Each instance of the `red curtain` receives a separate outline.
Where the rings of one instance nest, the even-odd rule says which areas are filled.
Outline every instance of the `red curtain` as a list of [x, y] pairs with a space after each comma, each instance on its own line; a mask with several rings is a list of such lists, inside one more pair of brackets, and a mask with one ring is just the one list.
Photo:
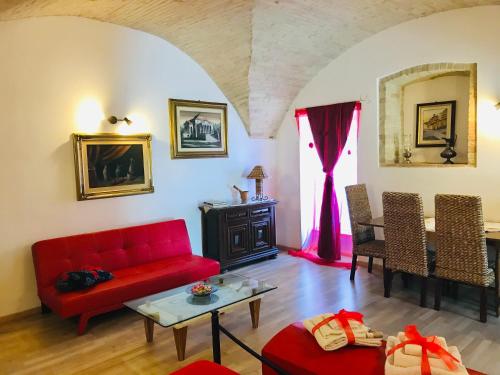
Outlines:
[[320, 219], [318, 246], [318, 256], [323, 259], [328, 260], [341, 260], [340, 233], [340, 224], [339, 211], [333, 179], [333, 170], [342, 152], [348, 136], [353, 116], [355, 109], [361, 104], [358, 102], [350, 102], [316, 107], [306, 108], [308, 118], [317, 152], [321, 161], [325, 175], [325, 179]]

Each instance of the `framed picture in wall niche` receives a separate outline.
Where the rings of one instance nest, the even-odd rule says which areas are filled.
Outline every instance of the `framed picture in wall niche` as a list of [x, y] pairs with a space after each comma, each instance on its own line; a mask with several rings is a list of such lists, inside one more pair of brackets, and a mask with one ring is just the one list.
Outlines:
[[219, 103], [173, 99], [169, 99], [170, 130], [171, 132], [171, 155], [172, 159], [181, 158], [193, 158], [224, 157], [228, 157], [227, 136], [227, 104], [223, 103]]
[[451, 138], [453, 141], [455, 137], [455, 117], [456, 101], [448, 101], [428, 103], [417, 104], [416, 113], [416, 147], [442, 147], [446, 145], [445, 138]]
[[85, 200], [120, 196], [137, 194], [152, 193], [154, 189], [152, 180], [151, 157], [151, 135], [124, 135], [106, 134], [93, 135], [73, 134], [74, 152], [78, 200]]

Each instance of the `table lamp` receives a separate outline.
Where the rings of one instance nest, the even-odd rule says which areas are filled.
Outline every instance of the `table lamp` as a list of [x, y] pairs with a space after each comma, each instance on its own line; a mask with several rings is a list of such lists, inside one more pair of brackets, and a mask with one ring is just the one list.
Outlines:
[[249, 179], [255, 179], [256, 183], [256, 195], [255, 199], [258, 200], [263, 200], [264, 198], [262, 189], [263, 185], [263, 179], [268, 177], [264, 172], [262, 166], [258, 165], [256, 166], [255, 166], [247, 177]]

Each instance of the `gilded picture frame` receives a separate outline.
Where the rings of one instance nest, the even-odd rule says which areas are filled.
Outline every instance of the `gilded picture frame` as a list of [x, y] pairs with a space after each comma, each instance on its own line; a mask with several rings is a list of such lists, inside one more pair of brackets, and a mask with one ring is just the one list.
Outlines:
[[445, 138], [451, 139], [453, 144], [455, 137], [455, 122], [456, 100], [417, 104], [416, 113], [416, 128], [415, 147], [443, 147], [447, 144]]
[[171, 159], [194, 158], [228, 157], [227, 120], [227, 103], [206, 102], [177, 99], [169, 99], [170, 134], [171, 134]]
[[147, 134], [131, 135], [101, 134], [94, 135], [78, 134], [73, 134], [74, 157], [76, 177], [77, 200], [87, 200], [150, 193], [154, 192], [152, 175], [151, 150], [151, 135]]

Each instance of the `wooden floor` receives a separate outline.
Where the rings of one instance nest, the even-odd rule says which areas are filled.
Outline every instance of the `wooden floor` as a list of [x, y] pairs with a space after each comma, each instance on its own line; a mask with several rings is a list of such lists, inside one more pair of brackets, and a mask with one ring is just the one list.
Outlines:
[[[344, 309], [361, 311], [371, 327], [393, 334], [409, 323], [417, 324], [423, 333], [445, 336], [450, 344], [459, 346], [466, 366], [491, 374], [500, 374], [500, 321], [490, 312], [487, 325], [478, 321], [477, 297], [464, 288], [460, 292], [460, 304], [450, 298], [445, 298], [440, 312], [418, 307], [418, 289], [403, 289], [399, 278], [395, 278], [393, 296], [389, 299], [383, 298], [382, 271], [375, 268], [373, 274], [368, 274], [365, 268], [358, 268], [355, 284], [350, 282], [348, 270], [319, 266], [302, 259], [280, 254], [278, 259], [254, 264], [237, 271], [276, 284], [279, 288], [264, 297], [261, 309], [261, 323], [258, 329], [252, 329], [248, 308], [244, 305], [220, 318], [223, 325], [257, 351], [278, 331], [290, 323], [319, 313]], [[76, 336], [76, 323], [72, 320], [60, 320], [56, 315], [34, 315], [24, 319], [5, 323], [0, 326], [0, 374], [149, 374], [165, 374], [197, 359], [211, 359], [211, 335], [209, 322], [201, 322], [189, 328], [185, 362], [177, 362], [171, 329], [155, 327], [154, 343], [148, 344], [145, 339], [142, 319], [133, 312], [123, 310], [95, 318], [90, 321], [88, 334]], [[223, 336], [222, 343], [222, 362], [242, 374], [260, 374], [260, 363]], [[434, 295], [429, 292], [429, 306]]]

